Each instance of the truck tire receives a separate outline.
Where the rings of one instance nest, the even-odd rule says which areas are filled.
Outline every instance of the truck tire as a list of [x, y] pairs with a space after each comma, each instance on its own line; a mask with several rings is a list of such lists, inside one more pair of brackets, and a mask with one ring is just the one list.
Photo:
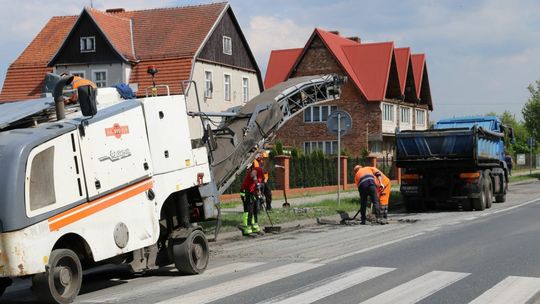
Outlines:
[[506, 201], [507, 184], [504, 177], [501, 176], [501, 180], [502, 184], [503, 192], [504, 193], [495, 195], [495, 202], [498, 203], [502, 203]]
[[486, 209], [487, 209], [491, 208], [493, 200], [493, 186], [491, 180], [492, 179], [488, 177], [484, 179], [485, 184], [486, 198]]
[[175, 266], [180, 273], [192, 275], [202, 273], [206, 269], [209, 259], [209, 249], [208, 242], [204, 233], [200, 230], [193, 230], [185, 240], [173, 243], [172, 253]]
[[10, 278], [6, 277], [2, 277], [1, 279], [0, 277], [0, 297], [1, 297], [7, 288], [12, 285], [12, 280]]
[[79, 293], [82, 282], [82, 268], [79, 258], [76, 253], [68, 249], [54, 249], [49, 258], [49, 267], [47, 272], [34, 275], [32, 279], [32, 287], [40, 302], [51, 303], [71, 303]]
[[485, 210], [486, 206], [486, 188], [483, 176], [480, 176], [478, 183], [480, 186], [480, 197], [471, 199], [471, 203], [473, 208], [478, 211], [481, 211]]

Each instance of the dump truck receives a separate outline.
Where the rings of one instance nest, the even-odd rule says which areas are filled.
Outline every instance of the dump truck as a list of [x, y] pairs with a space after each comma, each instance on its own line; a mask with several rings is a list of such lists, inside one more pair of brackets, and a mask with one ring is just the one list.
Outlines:
[[402, 131], [396, 133], [396, 166], [402, 169], [402, 181], [400, 189], [407, 211], [419, 211], [440, 204], [452, 204], [467, 210], [483, 210], [492, 206], [492, 202], [505, 202], [508, 185], [509, 171], [505, 162], [505, 144], [514, 139], [512, 129], [507, 127], [495, 116], [477, 116], [473, 117], [443, 119], [436, 123], [431, 129], [420, 131]]
[[[333, 74], [290, 79], [257, 96], [244, 105], [226, 112], [187, 112], [186, 95], [197, 91], [195, 82], [183, 82], [183, 95], [151, 96], [158, 92], [154, 86], [146, 98], [122, 100], [114, 89], [98, 89], [97, 94], [79, 95], [79, 105], [64, 107], [64, 89], [74, 77], [62, 77], [56, 85], [52, 97], [0, 105], [0, 296], [12, 282], [12, 278], [32, 278], [32, 288], [42, 303], [71, 303], [81, 288], [83, 270], [105, 264], [127, 264], [131, 270], [137, 272], [172, 264], [182, 273], [197, 274], [205, 271], [209, 258], [209, 241], [198, 222], [216, 221], [215, 238], [219, 229], [219, 197], [246, 166], [253, 161], [259, 149], [274, 138], [277, 130], [291, 118], [307, 107], [339, 98], [341, 78]], [[210, 116], [222, 121], [218, 128], [205, 127], [206, 131], [203, 140], [193, 139], [189, 133], [188, 120], [201, 118], [202, 125]]]

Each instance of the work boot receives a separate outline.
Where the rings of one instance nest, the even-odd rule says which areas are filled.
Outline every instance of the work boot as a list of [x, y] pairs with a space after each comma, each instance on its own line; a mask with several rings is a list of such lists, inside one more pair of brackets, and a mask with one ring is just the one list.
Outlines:
[[248, 236], [253, 234], [253, 231], [251, 226], [246, 226], [242, 228], [242, 232], [243, 236]]
[[253, 233], [251, 225], [248, 225], [248, 212], [244, 212], [242, 216], [242, 228], [241, 228], [243, 236], [244, 235], [249, 235]]
[[251, 226], [252, 230], [252, 233], [256, 233], [260, 234], [261, 232], [260, 226], [256, 223]]

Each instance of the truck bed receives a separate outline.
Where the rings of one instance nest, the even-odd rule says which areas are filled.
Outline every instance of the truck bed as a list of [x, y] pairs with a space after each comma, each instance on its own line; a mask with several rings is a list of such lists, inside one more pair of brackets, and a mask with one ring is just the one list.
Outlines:
[[505, 157], [502, 154], [504, 150], [501, 139], [504, 134], [485, 130], [481, 127], [474, 127], [470, 128], [446, 129], [442, 129], [419, 131], [403, 131], [396, 134], [396, 163], [398, 167], [431, 167], [470, 166], [496, 166]]

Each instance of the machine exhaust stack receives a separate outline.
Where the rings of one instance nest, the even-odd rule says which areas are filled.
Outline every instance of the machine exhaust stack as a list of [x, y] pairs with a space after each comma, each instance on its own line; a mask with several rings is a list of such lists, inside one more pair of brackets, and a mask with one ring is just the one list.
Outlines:
[[65, 109], [64, 104], [63, 89], [65, 86], [70, 84], [73, 80], [74, 76], [64, 76], [60, 78], [60, 79], [56, 84], [53, 91], [53, 95], [55, 103], [55, 108], [57, 119], [58, 120], [65, 118]]

